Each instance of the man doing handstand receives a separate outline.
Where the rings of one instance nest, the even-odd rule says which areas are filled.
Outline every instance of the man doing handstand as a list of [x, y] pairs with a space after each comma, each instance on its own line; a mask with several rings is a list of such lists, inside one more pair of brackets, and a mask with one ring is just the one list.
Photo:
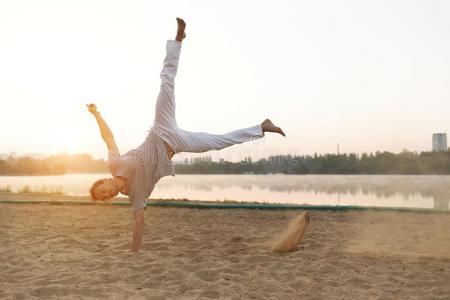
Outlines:
[[182, 152], [193, 152], [198, 153], [213, 150], [217, 150], [263, 137], [265, 132], [274, 132], [285, 136], [284, 132], [267, 119], [260, 124], [247, 128], [237, 130], [224, 134], [211, 134], [203, 132], [192, 132], [184, 130], [178, 127], [175, 116], [174, 80], [176, 76], [182, 41], [186, 36], [185, 31], [186, 24], [183, 19], [177, 18], [178, 29], [175, 40], [168, 40], [166, 46], [166, 55], [161, 76], [161, 84], [160, 91], [156, 104], [154, 123], [146, 139], [139, 147], [124, 154], [120, 155], [112, 133], [94, 104], [87, 105], [89, 112], [93, 114], [99, 126], [102, 137], [108, 147], [108, 166], [114, 178], [95, 181], [90, 190], [91, 197], [95, 200], [106, 200], [115, 197], [119, 192], [128, 196], [131, 203], [135, 221], [133, 229], [133, 237], [131, 245], [131, 251], [139, 251], [142, 239], [144, 226], [144, 212], [147, 200], [160, 178], [170, 175], [175, 176], [174, 166], [171, 160], [174, 154]]

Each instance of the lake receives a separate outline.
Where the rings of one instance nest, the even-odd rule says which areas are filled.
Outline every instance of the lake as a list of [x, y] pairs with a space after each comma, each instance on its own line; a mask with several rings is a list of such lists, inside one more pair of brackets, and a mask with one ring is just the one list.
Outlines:
[[[233, 200], [247, 202], [325, 205], [346, 205], [413, 208], [449, 209], [450, 191], [450, 176], [442, 175], [178, 175], [161, 179], [150, 198], [202, 200], [217, 201]], [[0, 188], [9, 185], [13, 191], [28, 185], [33, 190], [41, 190], [44, 186], [51, 187], [62, 187], [63, 192], [69, 195], [88, 195], [89, 186], [97, 179], [110, 176], [108, 174], [69, 174], [58, 176], [0, 176]]]

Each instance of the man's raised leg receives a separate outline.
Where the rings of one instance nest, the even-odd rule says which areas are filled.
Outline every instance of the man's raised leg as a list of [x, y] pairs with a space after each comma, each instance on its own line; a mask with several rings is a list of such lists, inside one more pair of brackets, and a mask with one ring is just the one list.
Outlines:
[[265, 132], [271, 132], [278, 133], [284, 136], [285, 135], [281, 128], [277, 127], [268, 119], [267, 119], [260, 124], [250, 127], [237, 130], [223, 134], [213, 134], [202, 132], [192, 132], [179, 129], [177, 131], [176, 146], [177, 152], [195, 152], [197, 153], [212, 150], [219, 150], [234, 145], [258, 139], [263, 137]]
[[186, 24], [182, 19], [177, 18], [177, 22], [178, 26], [175, 40], [168, 40], [166, 46], [166, 56], [164, 60], [163, 67], [160, 75], [161, 83], [160, 92], [156, 103], [154, 125], [157, 129], [163, 132], [171, 129], [177, 127], [175, 113], [176, 108], [174, 91], [175, 79], [177, 73], [179, 58], [181, 50], [181, 42], [186, 36], [184, 32]]

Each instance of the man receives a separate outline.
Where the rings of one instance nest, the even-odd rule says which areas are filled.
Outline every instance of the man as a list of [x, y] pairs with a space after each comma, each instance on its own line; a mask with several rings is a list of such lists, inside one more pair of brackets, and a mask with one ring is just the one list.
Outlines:
[[119, 192], [129, 196], [135, 220], [131, 247], [131, 251], [139, 251], [142, 239], [144, 226], [144, 210], [146, 206], [146, 200], [150, 195], [159, 179], [168, 175], [175, 176], [174, 167], [171, 159], [174, 154], [182, 152], [203, 152], [211, 150], [218, 150], [233, 145], [249, 141], [264, 136], [264, 132], [275, 132], [285, 136], [284, 132], [267, 119], [260, 124], [251, 127], [230, 132], [222, 135], [210, 134], [202, 132], [189, 132], [178, 127], [175, 116], [174, 80], [176, 76], [182, 41], [186, 36], [185, 31], [186, 24], [183, 19], [177, 18], [178, 29], [175, 40], [167, 40], [166, 55], [161, 76], [161, 86], [156, 105], [154, 124], [145, 140], [139, 147], [124, 154], [120, 155], [112, 133], [108, 126], [98, 111], [95, 104], [87, 105], [88, 109], [95, 117], [100, 129], [102, 137], [108, 148], [108, 164], [113, 177], [109, 179], [101, 179], [94, 183], [90, 190], [91, 195], [94, 200], [106, 200], [115, 197]]

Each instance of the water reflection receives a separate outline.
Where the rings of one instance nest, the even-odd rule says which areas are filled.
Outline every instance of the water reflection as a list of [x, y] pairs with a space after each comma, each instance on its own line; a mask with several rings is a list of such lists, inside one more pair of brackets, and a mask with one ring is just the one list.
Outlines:
[[[152, 194], [152, 198], [184, 198], [194, 200], [220, 201], [227, 200], [301, 204], [379, 206], [432, 208], [439, 209], [449, 209], [450, 192], [450, 176], [429, 176], [423, 175], [413, 176], [395, 175], [391, 176], [379, 175], [368, 176], [354, 175], [178, 175], [174, 177], [167, 177], [162, 179]], [[39, 189], [43, 186], [61, 186], [66, 194], [81, 195], [87, 195], [90, 185], [98, 178], [107, 176], [107, 174], [69, 174], [61, 176], [0, 176], [0, 188], [9, 184], [14, 191], [28, 184], [33, 189]]]
[[450, 191], [450, 176], [426, 176], [420, 175], [416, 176], [394, 175], [388, 176], [380, 175], [272, 175], [177, 175], [176, 180], [161, 180], [160, 185], [161, 190], [168, 189], [177, 190], [180, 185], [186, 190], [210, 192], [218, 191], [229, 192], [236, 189], [241, 190], [242, 198], [237, 200], [258, 200], [252, 197], [252, 192], [256, 195], [265, 191], [267, 195], [271, 195], [273, 202], [286, 197], [276, 197], [282, 195], [290, 194], [309, 197], [317, 197], [325, 195], [332, 196], [328, 199], [335, 199], [334, 204], [339, 205], [349, 204], [349, 199], [353, 199], [350, 204], [357, 204], [357, 198], [376, 199], [385, 201], [375, 201], [374, 205], [378, 205], [389, 199], [392, 206], [398, 199], [415, 202], [422, 199], [425, 203], [432, 199], [432, 205], [419, 204], [418, 206], [440, 209], [449, 209]]

